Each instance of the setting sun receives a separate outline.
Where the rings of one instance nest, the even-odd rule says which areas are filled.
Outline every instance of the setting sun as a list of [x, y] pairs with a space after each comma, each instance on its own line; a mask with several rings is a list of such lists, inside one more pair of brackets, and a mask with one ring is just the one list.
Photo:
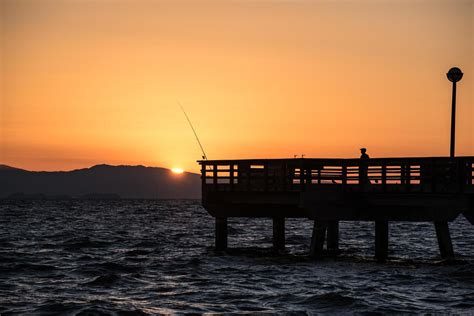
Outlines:
[[176, 174], [181, 174], [185, 171], [183, 169], [179, 168], [172, 168], [171, 171]]

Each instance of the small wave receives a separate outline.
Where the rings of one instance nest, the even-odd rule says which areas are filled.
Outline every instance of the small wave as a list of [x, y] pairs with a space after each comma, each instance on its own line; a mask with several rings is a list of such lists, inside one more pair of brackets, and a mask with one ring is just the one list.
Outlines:
[[226, 253], [232, 256], [254, 257], [272, 257], [278, 256], [282, 255], [278, 252], [272, 247], [266, 247], [268, 248], [260, 247], [237, 247], [233, 248], [227, 248]]
[[111, 262], [108, 262], [100, 264], [97, 266], [108, 271], [119, 272], [128, 273], [132, 273], [139, 272], [142, 268], [138, 266], [133, 266], [119, 263]]
[[93, 257], [89, 255], [83, 255], [79, 257], [78, 256], [77, 260], [84, 261], [89, 261], [94, 260], [94, 257]]
[[35, 314], [48, 315], [54, 315], [70, 313], [80, 310], [80, 305], [73, 303], [65, 303], [51, 302], [47, 302], [42, 304], [34, 311]]
[[320, 294], [311, 296], [307, 298], [302, 301], [303, 304], [316, 304], [322, 306], [332, 307], [337, 306], [339, 307], [344, 306], [349, 306], [353, 304], [357, 301], [356, 299], [339, 293], [332, 292], [330, 293]]
[[[12, 256], [3, 256], [3, 254], [1, 254], [0, 257], [0, 263], [3, 264], [14, 263], [18, 261], [18, 257]], [[0, 265], [0, 270], [1, 270], [3, 265], [1, 267]]]
[[403, 274], [397, 273], [399, 274], [394, 274], [393, 277], [394, 279], [401, 280], [411, 280], [415, 279], [415, 276], [407, 274]]
[[241, 229], [237, 227], [232, 226], [228, 226], [227, 231], [228, 229], [228, 234], [231, 235], [236, 235], [242, 232], [242, 229]]
[[308, 242], [309, 238], [309, 237], [301, 235], [291, 235], [287, 237], [286, 238], [286, 243], [289, 244], [303, 244]]
[[151, 248], [158, 247], [159, 245], [157, 242], [153, 241], [143, 241], [134, 245], [134, 247], [139, 248]]
[[12, 267], [11, 272], [24, 272], [31, 271], [35, 272], [44, 271], [48, 271], [56, 269], [56, 267], [52, 265], [36, 264], [22, 263], [16, 265]]
[[241, 304], [241, 306], [239, 306], [239, 310], [243, 312], [260, 313], [270, 312], [269, 310], [263, 307], [259, 307], [257, 302], [255, 305]]
[[140, 272], [143, 268], [142, 266], [137, 266], [127, 265], [122, 263], [108, 262], [98, 263], [84, 264], [72, 270], [71, 272], [80, 274], [91, 275], [95, 275], [98, 273], [104, 274], [123, 273], [136, 273]]
[[472, 302], [459, 302], [461, 303], [453, 304], [452, 307], [455, 308], [466, 309], [470, 309], [474, 308], [474, 303]]
[[132, 249], [134, 250], [130, 250], [125, 253], [128, 256], [138, 256], [147, 255], [153, 252], [151, 250], [137, 249]]
[[107, 247], [113, 242], [108, 242], [96, 240], [93, 240], [88, 237], [81, 237], [79, 238], [73, 238], [66, 241], [62, 243], [63, 246], [65, 250], [69, 251], [73, 251], [80, 250], [84, 248], [100, 248]]
[[459, 266], [454, 269], [454, 271], [449, 272], [447, 275], [450, 277], [460, 281], [467, 282], [474, 282], [474, 264], [467, 264], [465, 265]]
[[10, 248], [14, 248], [17, 246], [14, 243], [6, 241], [0, 241], [0, 249]]
[[190, 260], [189, 260], [187, 264], [189, 266], [199, 266], [202, 262], [203, 261], [198, 258], [194, 258]]
[[110, 304], [106, 302], [98, 301], [94, 301], [92, 302], [80, 304], [76, 303], [65, 303], [51, 302], [45, 303], [38, 307], [34, 312], [34, 314], [49, 315], [67, 314], [74, 315], [149, 315], [138, 308], [133, 307], [129, 309], [118, 308], [114, 306], [110, 306]]
[[91, 281], [84, 283], [84, 285], [95, 286], [111, 286], [117, 282], [120, 278], [120, 276], [116, 274], [110, 274], [106, 275], [102, 275], [97, 277]]
[[148, 315], [148, 314], [138, 309], [122, 310], [114, 308], [88, 307], [90, 308], [85, 308], [80, 311], [81, 312], [76, 315], [131, 315], [129, 316], [136, 315]]

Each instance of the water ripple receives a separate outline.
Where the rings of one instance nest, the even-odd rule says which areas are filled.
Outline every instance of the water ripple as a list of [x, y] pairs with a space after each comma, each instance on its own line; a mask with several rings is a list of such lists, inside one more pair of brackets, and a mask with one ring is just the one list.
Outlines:
[[20, 201], [0, 204], [0, 314], [142, 315], [176, 313], [354, 313], [472, 313], [474, 309], [474, 233], [471, 225], [462, 217], [450, 224], [454, 244], [459, 260], [452, 265], [440, 260], [434, 228], [428, 223], [394, 223], [390, 225], [390, 262], [378, 265], [373, 259], [373, 223], [345, 222], [340, 223], [340, 245], [343, 250], [339, 259], [326, 258], [315, 263], [308, 255], [312, 223], [306, 220], [287, 220], [287, 250], [276, 254], [272, 249], [272, 222], [266, 219], [229, 219], [229, 249], [224, 255], [213, 251], [214, 235], [213, 220], [196, 201], [183, 200], [153, 201], [120, 201]]

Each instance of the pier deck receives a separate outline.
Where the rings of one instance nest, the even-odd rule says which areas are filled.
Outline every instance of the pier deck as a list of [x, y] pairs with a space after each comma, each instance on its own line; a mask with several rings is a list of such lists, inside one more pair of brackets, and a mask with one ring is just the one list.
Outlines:
[[204, 207], [216, 220], [216, 248], [222, 250], [227, 247], [227, 217], [268, 217], [274, 220], [274, 246], [278, 249], [284, 249], [284, 218], [307, 218], [314, 221], [314, 226], [311, 250], [313, 255], [317, 256], [321, 254], [327, 235], [327, 248], [337, 254], [339, 221], [374, 221], [376, 229], [376, 257], [382, 261], [386, 258], [388, 245], [388, 221], [425, 221], [434, 222], [442, 257], [449, 258], [454, 256], [449, 233], [448, 223], [462, 214], [474, 225], [474, 157], [424, 157], [420, 158], [379, 158], [366, 160], [356, 159], [263, 159], [241, 160], [200, 160], [202, 176], [202, 202]]

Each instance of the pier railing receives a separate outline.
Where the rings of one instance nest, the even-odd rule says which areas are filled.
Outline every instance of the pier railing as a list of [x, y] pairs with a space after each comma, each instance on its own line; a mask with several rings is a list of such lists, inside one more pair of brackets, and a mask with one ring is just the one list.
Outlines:
[[302, 191], [320, 186], [334, 186], [334, 189], [357, 191], [378, 192], [416, 192], [439, 193], [474, 192], [474, 157], [425, 157], [421, 158], [378, 158], [366, 160], [356, 159], [314, 159], [310, 158], [286, 159], [219, 160], [210, 160], [200, 161], [203, 191], [222, 191], [295, 192]]

